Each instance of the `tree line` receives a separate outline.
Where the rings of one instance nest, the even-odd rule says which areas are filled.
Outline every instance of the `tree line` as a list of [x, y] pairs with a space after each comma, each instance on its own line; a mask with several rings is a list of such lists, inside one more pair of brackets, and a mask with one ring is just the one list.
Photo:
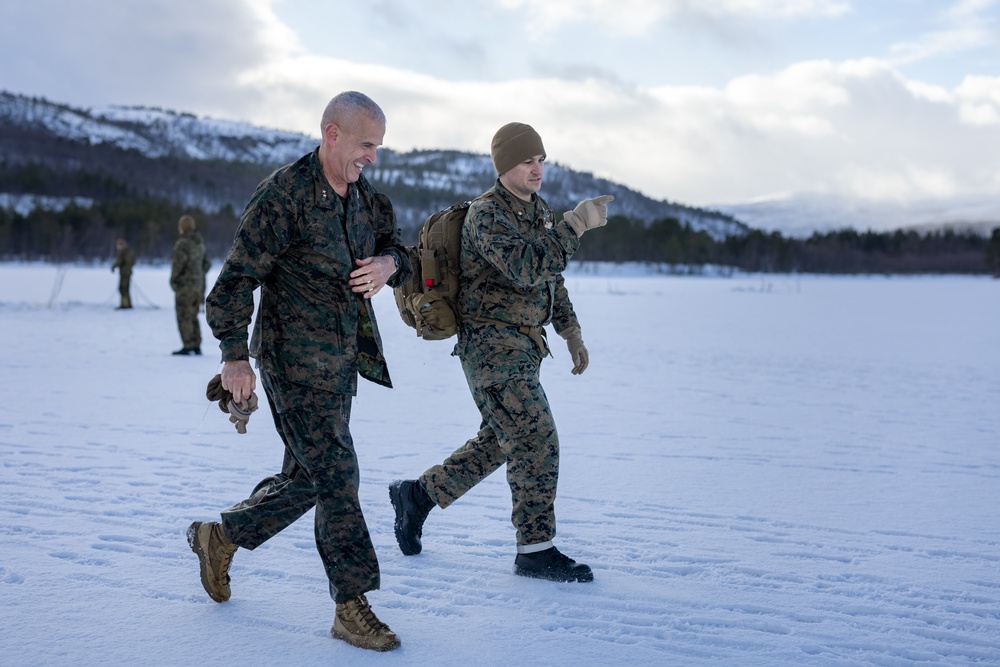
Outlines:
[[925, 273], [992, 274], [1000, 278], [1000, 226], [987, 238], [972, 232], [938, 231], [923, 233], [899, 230], [887, 232], [844, 230], [813, 234], [803, 239], [786, 237], [779, 233], [755, 230], [717, 240], [703, 230], [696, 230], [674, 219], [661, 219], [646, 225], [641, 222], [613, 215], [605, 227], [584, 236], [574, 259], [586, 261], [641, 262], [658, 264], [673, 272], [699, 272], [709, 265], [750, 272], [792, 272], [838, 274], [908, 274]]
[[[709, 265], [749, 272], [794, 272], [839, 274], [990, 273], [1000, 277], [1000, 226], [989, 237], [952, 231], [919, 232], [899, 230], [888, 232], [845, 230], [813, 234], [804, 240], [756, 230], [719, 239], [669, 217], [648, 224], [621, 216], [612, 216], [605, 227], [585, 235], [574, 259], [582, 261], [639, 262], [659, 265], [674, 273], [701, 272]], [[167, 261], [177, 236], [177, 219], [186, 212], [195, 216], [210, 256], [219, 260], [227, 253], [240, 219], [232, 207], [210, 214], [196, 207], [183, 207], [161, 198], [118, 196], [88, 206], [73, 204], [59, 210], [37, 208], [26, 214], [0, 207], [0, 259], [63, 262], [108, 261], [113, 256], [115, 239], [124, 237], [142, 261]], [[412, 224], [404, 227], [404, 242], [414, 245], [418, 227]]]
[[0, 260], [45, 261], [61, 263], [105, 261], [114, 258], [115, 239], [122, 238], [131, 246], [139, 261], [156, 262], [169, 260], [173, 246], [178, 237], [177, 222], [185, 212], [194, 216], [205, 240], [207, 253], [212, 257], [223, 257], [228, 251], [238, 224], [238, 216], [230, 209], [215, 213], [207, 213], [196, 207], [184, 208], [163, 199], [146, 198], [136, 199], [124, 198], [95, 202], [90, 206], [71, 204], [59, 210], [36, 208], [26, 214], [0, 207]]

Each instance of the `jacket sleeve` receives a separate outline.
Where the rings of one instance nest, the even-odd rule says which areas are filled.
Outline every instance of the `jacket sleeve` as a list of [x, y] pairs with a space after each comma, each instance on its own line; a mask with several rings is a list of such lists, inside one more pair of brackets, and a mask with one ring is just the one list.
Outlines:
[[214, 336], [219, 340], [223, 361], [249, 359], [248, 330], [254, 311], [254, 291], [264, 282], [274, 267], [277, 259], [290, 244], [293, 231], [289, 221], [293, 216], [283, 213], [281, 200], [270, 193], [263, 185], [247, 205], [236, 233], [233, 245], [225, 260], [218, 277], [206, 299], [206, 317]]
[[552, 318], [552, 324], [557, 334], [572, 326], [580, 327], [579, 321], [572, 304], [565, 283], [564, 278], [560, 275], [555, 281], [555, 285]]
[[181, 286], [181, 278], [184, 274], [189, 259], [187, 249], [187, 245], [182, 240], [178, 240], [173, 247], [172, 255], [170, 283], [172, 290], [177, 291]]
[[565, 269], [572, 255], [579, 248], [579, 240], [568, 225], [556, 224], [531, 238], [526, 237], [518, 228], [512, 216], [503, 205], [490, 199], [484, 199], [480, 205], [473, 204], [466, 222], [469, 227], [469, 239], [475, 251], [508, 280], [524, 287], [533, 287], [552, 279]]
[[405, 248], [402, 244], [401, 235], [390, 200], [386, 195], [373, 191], [372, 204], [376, 235], [375, 255], [388, 256], [394, 258], [397, 269], [388, 282], [389, 287], [396, 287], [406, 282], [412, 274], [412, 268]]

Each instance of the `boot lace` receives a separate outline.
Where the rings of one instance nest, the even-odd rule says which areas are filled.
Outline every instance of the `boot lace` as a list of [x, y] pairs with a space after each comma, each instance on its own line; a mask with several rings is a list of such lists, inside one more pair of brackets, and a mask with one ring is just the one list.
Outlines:
[[217, 528], [213, 527], [213, 534], [211, 537], [217, 541], [217, 546], [215, 550], [218, 560], [216, 564], [218, 572], [225, 578], [226, 583], [230, 583], [230, 577], [228, 571], [237, 548], [234, 544], [227, 545], [226, 541], [216, 534]]
[[357, 613], [356, 616], [359, 623], [364, 629], [373, 634], [378, 634], [389, 630], [388, 626], [381, 622], [373, 612], [365, 596], [361, 594], [358, 598], [358, 604], [356, 608]]
[[548, 563], [551, 567], [562, 568], [570, 568], [576, 565], [576, 561], [565, 555], [557, 549], [553, 548], [553, 552]]
[[[424, 492], [420, 491], [418, 486], [418, 482], [414, 482], [410, 488], [406, 499], [410, 505], [407, 519], [407, 523], [414, 529], [417, 537], [422, 537], [422, 527], [432, 508], [433, 504], [426, 505], [420, 502], [418, 493], [423, 495]], [[429, 497], [426, 502], [430, 503]]]

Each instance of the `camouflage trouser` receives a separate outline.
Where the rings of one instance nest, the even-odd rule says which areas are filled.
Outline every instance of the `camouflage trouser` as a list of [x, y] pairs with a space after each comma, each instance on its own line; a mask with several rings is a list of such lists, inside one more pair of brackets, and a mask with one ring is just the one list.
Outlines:
[[128, 271], [120, 269], [119, 272], [119, 288], [118, 288], [121, 299], [121, 307], [131, 307], [130, 292], [130, 285], [131, 271]]
[[222, 520], [227, 534], [236, 545], [252, 550], [288, 526], [315, 506], [315, 534], [316, 544], [328, 577], [331, 597], [339, 604], [380, 586], [379, 565], [359, 501], [359, 468], [349, 428], [352, 396], [348, 394], [333, 394], [287, 383], [261, 372], [261, 383], [267, 395], [278, 432], [286, 446], [282, 473], [263, 479], [248, 499], [222, 512]]
[[201, 298], [196, 289], [182, 289], [175, 292], [175, 306], [177, 322], [183, 346], [190, 348], [200, 348], [202, 339], [198, 315]]
[[127, 299], [129, 295], [128, 294], [129, 283], [132, 283], [132, 272], [119, 269], [118, 272], [118, 294], [120, 294], [123, 299]]
[[507, 380], [489, 386], [481, 387], [482, 359], [463, 357], [462, 361], [473, 397], [481, 413], [483, 421], [479, 433], [449, 456], [442, 464], [430, 468], [418, 478], [437, 505], [445, 508], [505, 463], [513, 506], [511, 520], [517, 531], [517, 545], [532, 545], [552, 540], [557, 532], [554, 505], [557, 488], [559, 457], [558, 435], [546, 396], [539, 380], [540, 358], [514, 350], [502, 350]]

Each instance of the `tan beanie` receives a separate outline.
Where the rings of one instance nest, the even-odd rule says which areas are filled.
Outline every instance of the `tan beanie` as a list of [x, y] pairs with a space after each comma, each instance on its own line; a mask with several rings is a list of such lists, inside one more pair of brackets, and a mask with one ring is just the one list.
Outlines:
[[192, 216], [186, 214], [181, 216], [178, 222], [178, 230], [183, 234], [191, 232], [196, 229], [196, 222]]
[[498, 130], [493, 138], [491, 146], [491, 157], [498, 175], [501, 175], [520, 163], [538, 155], [546, 155], [540, 135], [529, 125], [517, 122], [513, 122], [505, 125]]

